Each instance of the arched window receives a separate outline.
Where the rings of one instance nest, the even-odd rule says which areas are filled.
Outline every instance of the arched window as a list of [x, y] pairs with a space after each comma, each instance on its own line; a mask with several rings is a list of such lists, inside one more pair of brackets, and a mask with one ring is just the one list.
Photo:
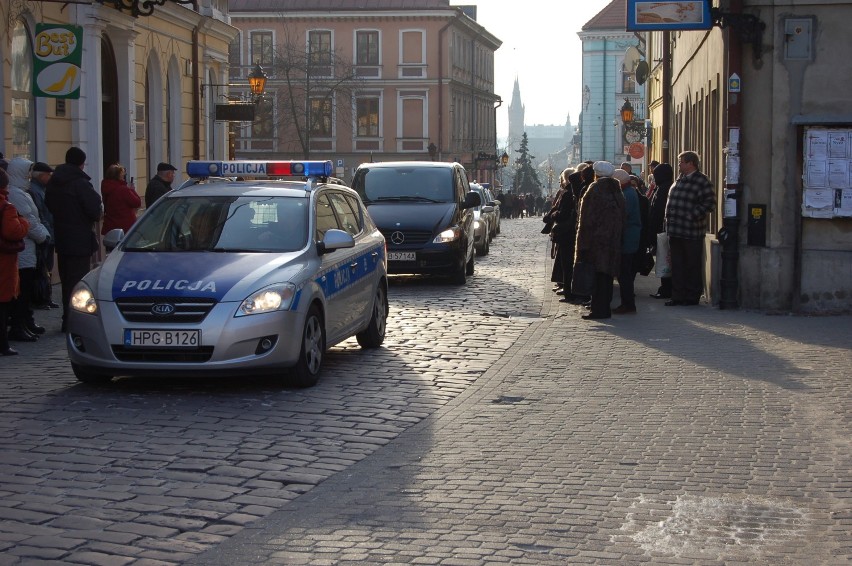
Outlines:
[[23, 157], [33, 160], [33, 154], [35, 130], [34, 101], [31, 89], [33, 72], [32, 47], [27, 27], [23, 21], [17, 20], [11, 33], [11, 78], [10, 85], [12, 136], [11, 153], [6, 157]]

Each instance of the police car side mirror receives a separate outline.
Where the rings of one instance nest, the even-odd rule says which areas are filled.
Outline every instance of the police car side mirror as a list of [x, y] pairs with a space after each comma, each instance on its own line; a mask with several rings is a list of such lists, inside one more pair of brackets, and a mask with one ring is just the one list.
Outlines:
[[120, 228], [116, 228], [111, 230], [104, 236], [103, 241], [104, 246], [107, 252], [109, 252], [116, 248], [125, 235], [124, 230]]
[[323, 240], [317, 243], [317, 251], [318, 255], [322, 255], [338, 249], [349, 248], [354, 247], [355, 243], [354, 238], [348, 233], [339, 229], [329, 229], [326, 232]]
[[475, 207], [480, 205], [482, 201], [480, 195], [475, 191], [471, 191], [466, 194], [463, 208], [467, 209]]

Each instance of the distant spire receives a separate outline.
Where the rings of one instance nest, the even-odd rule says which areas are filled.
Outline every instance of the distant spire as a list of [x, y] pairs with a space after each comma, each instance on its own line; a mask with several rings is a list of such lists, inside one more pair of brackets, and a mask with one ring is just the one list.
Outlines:
[[525, 127], [524, 119], [525, 111], [524, 105], [522, 104], [518, 77], [516, 74], [513, 90], [511, 102], [507, 110], [509, 119], [508, 136], [508, 142], [510, 146], [519, 143], [524, 133]]

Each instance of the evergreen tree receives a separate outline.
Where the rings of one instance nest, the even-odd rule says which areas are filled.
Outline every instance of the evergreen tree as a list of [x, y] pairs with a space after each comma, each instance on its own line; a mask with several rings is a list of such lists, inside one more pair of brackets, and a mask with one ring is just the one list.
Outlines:
[[513, 192], [518, 193], [530, 193], [536, 195], [542, 194], [542, 185], [538, 178], [537, 171], [531, 162], [536, 157], [529, 154], [528, 139], [526, 132], [524, 132], [522, 138], [519, 150], [519, 155], [515, 162], [516, 164], [516, 172], [513, 181]]

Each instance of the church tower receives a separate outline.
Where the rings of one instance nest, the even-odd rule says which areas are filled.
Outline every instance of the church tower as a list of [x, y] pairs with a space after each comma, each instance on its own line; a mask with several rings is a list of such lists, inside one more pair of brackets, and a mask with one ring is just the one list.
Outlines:
[[525, 110], [521, 100], [518, 78], [516, 76], [512, 95], [511, 102], [508, 108], [508, 135], [507, 142], [509, 155], [514, 159], [514, 154], [519, 146], [525, 130], [524, 119]]

